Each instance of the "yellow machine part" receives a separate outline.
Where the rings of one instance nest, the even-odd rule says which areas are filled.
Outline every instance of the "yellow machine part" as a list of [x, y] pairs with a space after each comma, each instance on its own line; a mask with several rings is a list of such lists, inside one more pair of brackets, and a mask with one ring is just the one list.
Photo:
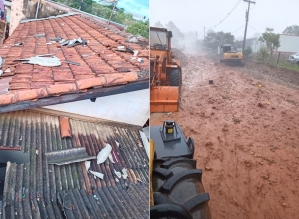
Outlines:
[[150, 91], [150, 112], [177, 112], [179, 107], [179, 87], [173, 86], [153, 86]]
[[154, 156], [154, 149], [155, 151], [154, 141], [150, 139], [150, 157], [149, 161], [150, 175], [150, 206], [153, 206], [154, 205], [153, 196], [152, 181], [153, 164]]
[[232, 52], [234, 53], [231, 52], [229, 53], [224, 53], [223, 58], [226, 59], [243, 59], [243, 54], [240, 52]]

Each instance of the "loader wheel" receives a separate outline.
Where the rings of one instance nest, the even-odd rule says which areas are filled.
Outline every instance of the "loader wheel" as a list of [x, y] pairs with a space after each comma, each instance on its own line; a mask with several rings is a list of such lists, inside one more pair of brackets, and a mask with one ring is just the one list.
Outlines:
[[201, 180], [202, 170], [196, 168], [196, 160], [185, 158], [171, 158], [169, 159], [165, 158], [162, 163], [161, 160], [154, 160], [154, 167], [152, 181], [154, 195], [154, 206], [150, 210], [150, 218], [153, 219], [165, 218], [186, 219], [211, 219], [208, 203], [209, 199], [209, 194], [205, 192]]
[[170, 86], [180, 86], [181, 84], [181, 72], [179, 68], [175, 69], [170, 69], [169, 78], [170, 76]]

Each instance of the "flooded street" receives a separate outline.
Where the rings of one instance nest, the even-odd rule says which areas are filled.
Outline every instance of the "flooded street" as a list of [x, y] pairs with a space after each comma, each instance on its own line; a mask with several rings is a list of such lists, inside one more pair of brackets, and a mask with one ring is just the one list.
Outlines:
[[[164, 120], [169, 119], [175, 120], [181, 127], [186, 137], [193, 136], [195, 143], [195, 158], [197, 162], [197, 168], [203, 169], [203, 176], [202, 180], [206, 191], [210, 194], [209, 206], [213, 218], [236, 218], [241, 219], [272, 218], [296, 218], [299, 212], [297, 205], [299, 201], [299, 172], [298, 168], [299, 148], [299, 93], [298, 86], [299, 76], [291, 72], [284, 73], [266, 66], [246, 62], [246, 67], [232, 67], [221, 65], [217, 61], [213, 61], [204, 55], [188, 55], [188, 65], [183, 68], [183, 85], [179, 112], [169, 114], [165, 113], [152, 113], [150, 125], [161, 125]], [[213, 80], [213, 84], [209, 84], [209, 80]]]

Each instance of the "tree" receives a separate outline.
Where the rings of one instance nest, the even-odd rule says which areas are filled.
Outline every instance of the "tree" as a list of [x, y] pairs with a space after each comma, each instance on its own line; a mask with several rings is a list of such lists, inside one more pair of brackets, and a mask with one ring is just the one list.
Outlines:
[[219, 32], [209, 31], [206, 36], [204, 43], [206, 47], [215, 51], [216, 49], [217, 51], [218, 46], [221, 46], [225, 44], [229, 44], [233, 45], [234, 41], [234, 37], [230, 32], [226, 33], [225, 33], [222, 31]]
[[293, 26], [288, 26], [283, 32], [283, 33], [288, 34], [299, 35], [299, 26], [297, 25], [291, 25]]
[[248, 46], [247, 48], [243, 50], [243, 55], [248, 58], [249, 56], [252, 52], [252, 48]]
[[137, 35], [137, 34], [142, 36], [148, 39], [149, 37], [149, 21], [144, 21], [146, 22], [141, 21], [137, 22], [127, 27], [126, 32], [136, 35]]
[[176, 25], [171, 21], [169, 21], [165, 26], [168, 31], [172, 31], [173, 35], [172, 39], [171, 40], [172, 47], [177, 48], [181, 48], [183, 45], [183, 43], [182, 43], [185, 36], [184, 35]]
[[171, 21], [169, 21], [168, 24], [166, 24], [167, 31], [168, 30], [173, 32], [173, 38], [179, 38], [184, 39], [184, 35], [176, 25]]
[[276, 48], [280, 46], [279, 35], [280, 34], [277, 34], [273, 33], [274, 29], [272, 28], [266, 28], [266, 30], [259, 39], [261, 42], [265, 42], [268, 49], [270, 49], [271, 53], [271, 55], [275, 47]]
[[156, 27], [163, 28], [163, 26], [160, 21], [158, 21], [153, 25]]
[[266, 62], [265, 61], [269, 56], [268, 52], [267, 47], [261, 47], [259, 51], [258, 52], [257, 57], [257, 61], [262, 63]]

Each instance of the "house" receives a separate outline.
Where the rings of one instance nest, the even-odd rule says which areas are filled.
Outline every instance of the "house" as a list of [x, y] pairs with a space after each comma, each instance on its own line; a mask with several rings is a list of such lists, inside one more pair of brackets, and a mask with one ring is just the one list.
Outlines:
[[[143, 121], [137, 125], [124, 122], [120, 119], [112, 121], [103, 114], [99, 115], [80, 113], [69, 109], [84, 105], [87, 109], [101, 107], [101, 98], [111, 97], [117, 101], [122, 101], [115, 96], [138, 91], [148, 90], [148, 40], [132, 36], [113, 25], [108, 25], [103, 21], [85, 13], [71, 12], [55, 16], [35, 19], [21, 20], [15, 29], [0, 47], [0, 56], [2, 60], [0, 82], [0, 152], [5, 155], [0, 164], [0, 177], [5, 169], [5, 178], [0, 180], [0, 188], [3, 192], [0, 197], [1, 218], [148, 218], [148, 157], [145, 148], [148, 142], [142, 131]], [[97, 155], [106, 148], [111, 148], [110, 158], [99, 164], [97, 162]], [[123, 109], [107, 107], [116, 113]], [[45, 58], [54, 65], [45, 66]], [[135, 111], [127, 111], [123, 116], [136, 113]], [[69, 104], [63, 109], [63, 104]], [[78, 41], [66, 42], [74, 39]], [[134, 42], [129, 41], [133, 38]]]
[[278, 47], [276, 51], [286, 53], [298, 53], [299, 51], [299, 36], [297, 35], [284, 34], [280, 34], [280, 39], [279, 37], [280, 43], [280, 47]]

